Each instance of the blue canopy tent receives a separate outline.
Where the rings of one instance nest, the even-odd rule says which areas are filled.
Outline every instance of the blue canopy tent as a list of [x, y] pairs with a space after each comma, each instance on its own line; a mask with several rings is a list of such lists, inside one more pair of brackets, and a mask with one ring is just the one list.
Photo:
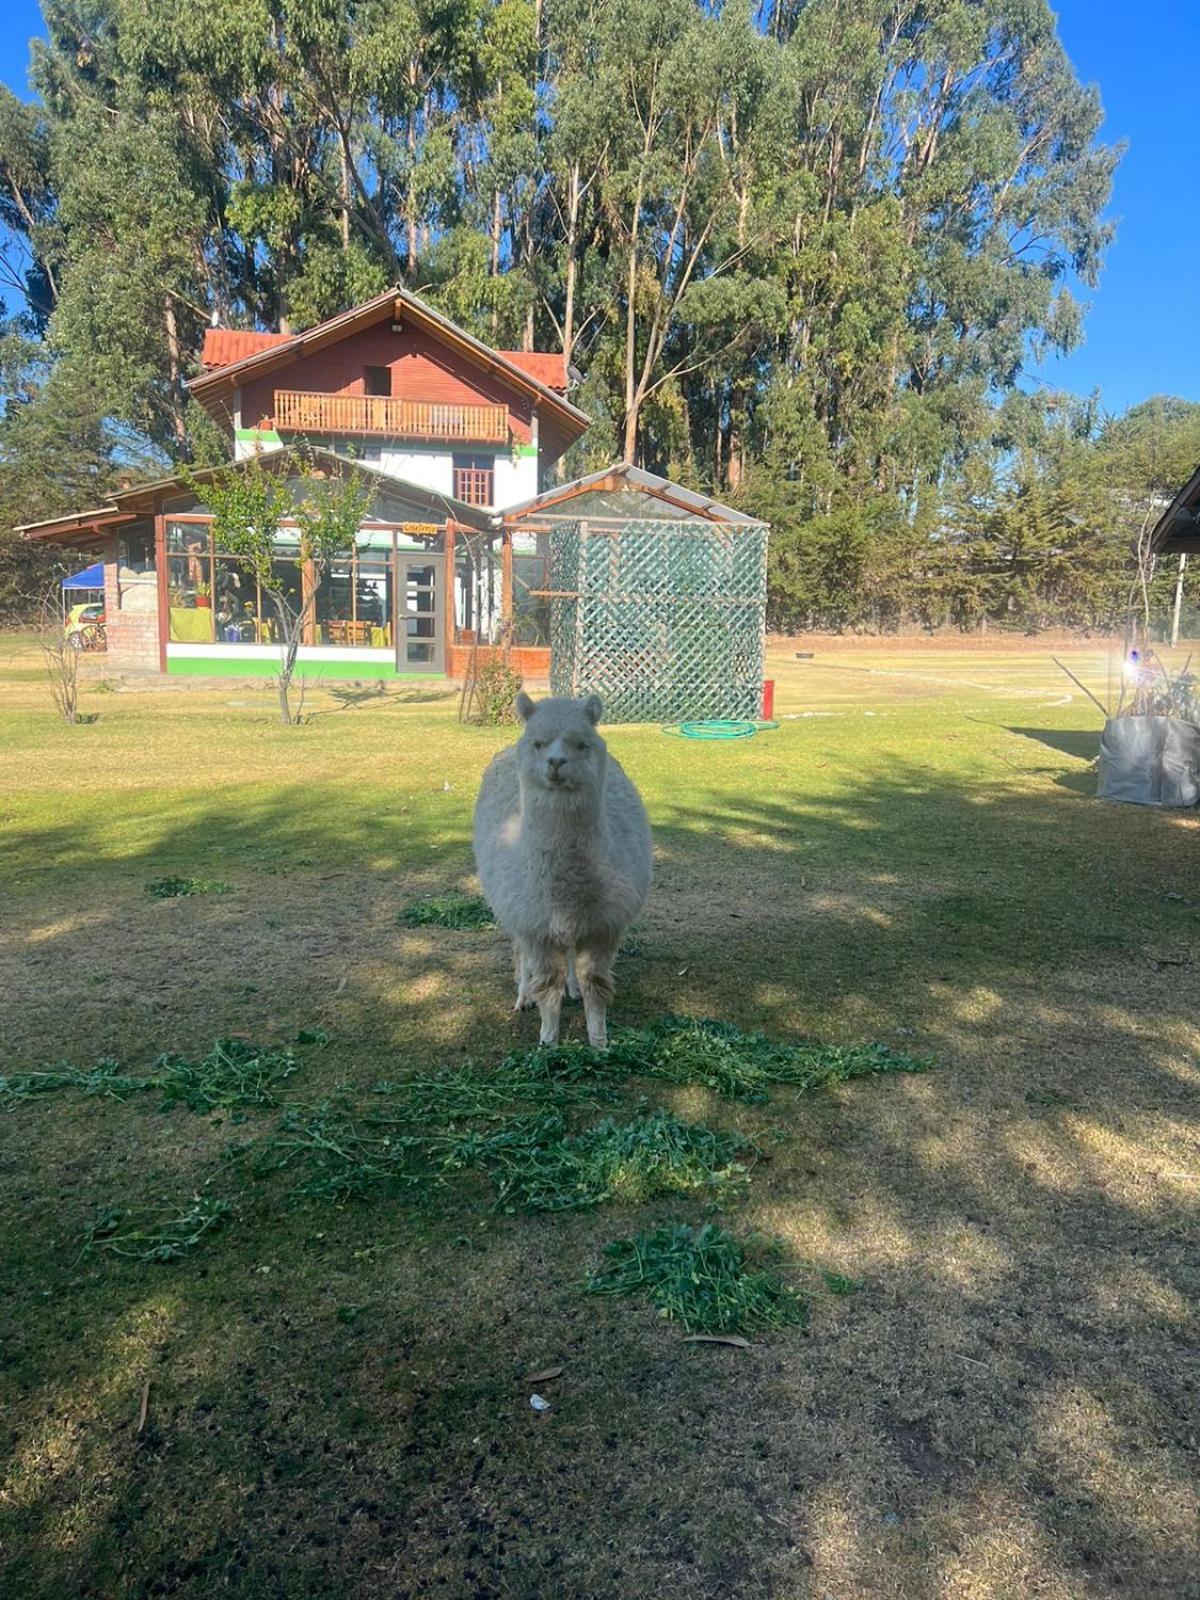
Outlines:
[[104, 562], [98, 562], [64, 579], [61, 584], [63, 591], [97, 591], [102, 593], [104, 589]]

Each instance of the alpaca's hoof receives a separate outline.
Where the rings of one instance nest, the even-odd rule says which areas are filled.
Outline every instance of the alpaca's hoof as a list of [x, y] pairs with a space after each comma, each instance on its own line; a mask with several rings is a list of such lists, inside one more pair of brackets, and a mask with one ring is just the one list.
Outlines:
[[600, 1030], [595, 1033], [589, 1032], [589, 1045], [592, 1050], [602, 1054], [607, 1051], [608, 1043], [606, 1030]]

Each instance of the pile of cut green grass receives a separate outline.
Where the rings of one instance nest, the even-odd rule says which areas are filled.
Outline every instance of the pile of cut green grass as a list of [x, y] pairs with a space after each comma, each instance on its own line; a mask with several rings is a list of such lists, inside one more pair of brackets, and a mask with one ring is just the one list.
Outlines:
[[223, 880], [173, 876], [166, 876], [146, 881], [144, 887], [147, 894], [158, 899], [211, 895], [224, 895], [232, 892], [232, 885]]
[[562, 1211], [588, 1208], [611, 1202], [641, 1204], [659, 1196], [705, 1191], [715, 1196], [724, 1195], [746, 1180], [757, 1149], [745, 1139], [684, 1122], [661, 1108], [623, 1124], [611, 1118], [578, 1133], [570, 1133], [561, 1112], [520, 1119], [487, 1134], [468, 1134], [445, 1155], [447, 1167], [477, 1167], [491, 1174], [497, 1189], [497, 1204], [511, 1206], [517, 1203], [532, 1211]]
[[31, 1071], [0, 1076], [0, 1109], [7, 1110], [32, 1099], [66, 1090], [76, 1090], [87, 1096], [99, 1096], [123, 1100], [154, 1086], [148, 1078], [126, 1074], [119, 1063], [111, 1058], [103, 1058], [90, 1068], [80, 1069], [64, 1063], [53, 1069]]
[[788, 1044], [719, 1021], [667, 1015], [644, 1030], [617, 1030], [606, 1059], [636, 1075], [707, 1087], [726, 1098], [765, 1103], [771, 1085], [785, 1085], [805, 1090], [874, 1074], [926, 1072], [930, 1064], [878, 1043], [844, 1047], [808, 1043]]
[[194, 1062], [173, 1054], [162, 1055], [149, 1075], [127, 1075], [118, 1062], [106, 1058], [87, 1070], [64, 1064], [52, 1070], [26, 1072], [0, 1078], [0, 1109], [9, 1109], [23, 1102], [52, 1093], [68, 1091], [123, 1100], [140, 1093], [161, 1091], [164, 1111], [180, 1104], [197, 1113], [277, 1105], [279, 1087], [298, 1067], [292, 1050], [271, 1050], [240, 1040], [220, 1039], [203, 1059]]
[[290, 1049], [270, 1050], [236, 1039], [220, 1039], [206, 1056], [196, 1063], [171, 1054], [160, 1057], [152, 1079], [163, 1091], [163, 1110], [181, 1104], [196, 1113], [278, 1105], [280, 1085], [297, 1070], [296, 1058]]
[[[61, 1090], [121, 1098], [156, 1090], [165, 1111], [179, 1104], [198, 1114], [275, 1107], [282, 1113], [275, 1127], [226, 1151], [226, 1170], [246, 1162], [258, 1174], [288, 1173], [292, 1199], [344, 1202], [389, 1191], [427, 1202], [453, 1175], [474, 1172], [491, 1180], [498, 1208], [559, 1213], [613, 1203], [640, 1204], [669, 1195], [725, 1200], [746, 1182], [760, 1151], [739, 1135], [684, 1121], [661, 1107], [580, 1127], [587, 1110], [621, 1098], [633, 1076], [704, 1086], [733, 1099], [764, 1100], [768, 1086], [781, 1083], [806, 1088], [876, 1072], [923, 1070], [924, 1064], [877, 1045], [853, 1048], [785, 1044], [717, 1022], [667, 1016], [644, 1030], [622, 1030], [606, 1055], [575, 1044], [512, 1052], [497, 1069], [470, 1062], [459, 1068], [377, 1085], [366, 1103], [343, 1094], [311, 1105], [283, 1100], [282, 1086], [298, 1067], [293, 1052], [225, 1038], [197, 1062], [164, 1054], [146, 1076], [126, 1075], [115, 1062], [0, 1078], [0, 1108]], [[748, 1325], [782, 1326], [803, 1316], [802, 1303], [765, 1269], [752, 1269], [738, 1240], [718, 1229], [679, 1226], [612, 1246], [612, 1265], [589, 1285], [597, 1293], [645, 1288], [662, 1312], [700, 1330]], [[225, 1220], [233, 1202], [202, 1197], [140, 1222], [116, 1210], [106, 1211], [89, 1232], [88, 1245], [148, 1260], [175, 1260]], [[299, 1037], [326, 1045], [328, 1034], [310, 1030]]]
[[483, 897], [466, 895], [456, 890], [413, 901], [401, 911], [399, 918], [401, 924], [408, 927], [437, 926], [460, 931], [490, 929], [496, 926], [494, 915]]
[[189, 1203], [156, 1213], [132, 1214], [110, 1206], [103, 1207], [84, 1236], [84, 1246], [137, 1260], [164, 1263], [177, 1260], [196, 1247], [206, 1235], [223, 1224], [232, 1209], [232, 1203], [226, 1199], [200, 1194]]
[[430, 1176], [421, 1158], [427, 1142], [419, 1135], [398, 1133], [390, 1119], [363, 1115], [347, 1105], [326, 1101], [310, 1107], [286, 1108], [277, 1128], [260, 1143], [257, 1156], [258, 1172], [288, 1171], [296, 1176], [292, 1197], [337, 1201], [363, 1199], [384, 1188], [411, 1189]]
[[609, 1264], [591, 1275], [584, 1286], [586, 1294], [647, 1296], [663, 1317], [680, 1322], [690, 1334], [742, 1334], [803, 1324], [807, 1317], [807, 1303], [766, 1265], [779, 1250], [753, 1241], [749, 1248], [733, 1234], [711, 1223], [698, 1228], [678, 1224], [610, 1244], [605, 1251]]

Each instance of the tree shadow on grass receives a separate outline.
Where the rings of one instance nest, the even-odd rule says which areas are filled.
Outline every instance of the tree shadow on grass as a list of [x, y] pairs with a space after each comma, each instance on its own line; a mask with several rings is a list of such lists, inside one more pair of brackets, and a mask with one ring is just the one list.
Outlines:
[[[55, 1129], [41, 1105], [6, 1119], [5, 1195], [25, 1196], [33, 1224], [12, 1246], [21, 1365], [12, 1444], [17, 1593], [107, 1595], [128, 1578], [132, 1592], [256, 1595], [809, 1596], [939, 1600], [948, 1593], [1173, 1596], [1195, 1592], [1194, 1492], [1188, 1443], [1192, 1325], [1187, 1130], [1195, 1092], [1195, 969], [1156, 969], [1142, 944], [1194, 936], [1200, 874], [1190, 828], [1171, 815], [1081, 806], [1053, 789], [932, 784], [926, 771], [896, 764], [865, 788], [826, 798], [730, 795], [728, 778], [658, 811], [659, 883], [647, 918], [646, 957], [626, 969], [624, 1017], [691, 1008], [778, 1033], [861, 1037], [890, 1031], [940, 1063], [928, 1076], [865, 1081], [802, 1099], [782, 1090], [761, 1110], [685, 1092], [680, 1109], [760, 1135], [772, 1158], [755, 1174], [742, 1220], [783, 1237], [807, 1286], [804, 1258], [866, 1281], [859, 1295], [815, 1298], [810, 1333], [765, 1340], [751, 1353], [684, 1345], [643, 1306], [579, 1300], [575, 1288], [605, 1241], [690, 1211], [676, 1206], [534, 1220], [495, 1214], [478, 1194], [418, 1212], [385, 1200], [341, 1211], [264, 1206], [193, 1261], [156, 1270], [88, 1265], [64, 1302], [71, 1175], [93, 1185], [118, 1159], [135, 1107], [100, 1107]], [[293, 907], [289, 924], [258, 929], [248, 970], [246, 928], [222, 902], [184, 908], [170, 965], [184, 974], [203, 958], [209, 1021], [224, 1021], [221, 993], [249, 971], [281, 974], [272, 1005], [298, 1026], [314, 973], [325, 983], [349, 963], [365, 1043], [341, 1027], [319, 1070], [366, 1085], [396, 1039], [451, 1059], [467, 1043], [500, 1056], [508, 971], [501, 935], [415, 937], [392, 926], [393, 868], [331, 881], [343, 909], [334, 920], [317, 870], [258, 878], [263, 904]], [[248, 822], [225, 799], [186, 814], [194, 839], [261, 839], [321, 863], [396, 859], [432, 887], [466, 866], [466, 810], [436, 866], [388, 834], [423, 824], [321, 811], [303, 816], [286, 800]], [[155, 912], [137, 901], [69, 929], [45, 921], [33, 950], [66, 971], [145, 921], [139, 960], [155, 962]], [[532, 1413], [523, 1376], [550, 1362], [565, 1366], [547, 1418]], [[147, 1181], [184, 1160], [177, 1123], [168, 1142], [146, 1137]], [[125, 870], [138, 877], [180, 831], [167, 815]], [[139, 1384], [155, 1373], [152, 1434], [135, 1436]], [[88, 832], [45, 844], [88, 857]], [[445, 1024], [456, 1004], [478, 1016]]]
[[1092, 760], [1098, 755], [1100, 735], [1099, 731], [1016, 727], [1010, 726], [1007, 731], [1014, 735], [1026, 738], [1042, 744], [1049, 748], [1079, 760]]

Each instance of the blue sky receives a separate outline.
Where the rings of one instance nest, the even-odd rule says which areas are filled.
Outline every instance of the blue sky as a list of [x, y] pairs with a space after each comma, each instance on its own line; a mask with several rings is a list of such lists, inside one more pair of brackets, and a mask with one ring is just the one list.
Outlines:
[[[1196, 62], [1200, 59], [1200, 4], [1195, 0], [1064, 0], [1059, 9], [1061, 37], [1082, 81], [1099, 84], [1106, 113], [1103, 138], [1129, 144], [1117, 174], [1111, 213], [1118, 221], [1118, 233], [1085, 323], [1085, 344], [1065, 360], [1049, 362], [1040, 371], [1045, 381], [1083, 394], [1099, 388], [1105, 409], [1116, 413], [1154, 393], [1172, 393], [1200, 402], [1200, 122], [1195, 85]], [[36, 0], [9, 0], [0, 19], [0, 79], [24, 97], [27, 92], [28, 39], [43, 28]]]

